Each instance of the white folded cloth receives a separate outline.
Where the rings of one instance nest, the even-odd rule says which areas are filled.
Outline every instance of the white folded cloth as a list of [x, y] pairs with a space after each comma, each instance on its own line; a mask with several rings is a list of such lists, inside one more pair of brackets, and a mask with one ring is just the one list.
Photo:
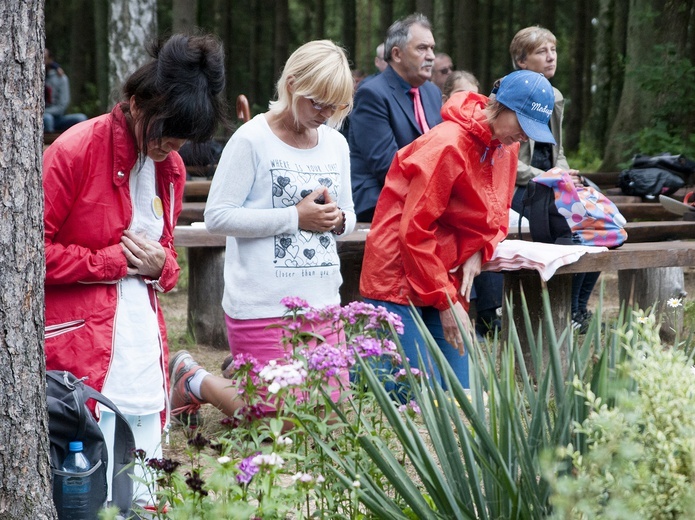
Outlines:
[[538, 271], [544, 282], [551, 278], [559, 267], [575, 262], [586, 253], [595, 253], [609, 250], [605, 247], [573, 245], [559, 245], [519, 240], [504, 240], [498, 244], [492, 258], [483, 266], [483, 270], [492, 271], [531, 269]]

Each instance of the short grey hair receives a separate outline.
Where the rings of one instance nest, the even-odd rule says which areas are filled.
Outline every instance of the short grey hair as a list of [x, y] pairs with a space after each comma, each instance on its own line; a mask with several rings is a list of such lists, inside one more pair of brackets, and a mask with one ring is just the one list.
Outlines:
[[384, 60], [390, 63], [391, 59], [392, 50], [395, 46], [402, 50], [408, 42], [410, 32], [410, 28], [414, 25], [419, 25], [430, 31], [432, 30], [431, 24], [428, 18], [424, 15], [420, 13], [414, 13], [393, 23], [388, 29], [385, 40], [384, 55]]

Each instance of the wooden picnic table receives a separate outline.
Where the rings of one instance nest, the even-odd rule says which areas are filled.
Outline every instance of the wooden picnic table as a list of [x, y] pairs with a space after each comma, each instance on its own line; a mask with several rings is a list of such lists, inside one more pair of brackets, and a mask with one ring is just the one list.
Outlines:
[[[632, 299], [623, 298], [646, 308], [654, 302], [643, 301], [634, 287], [636, 274], [644, 270], [695, 265], [695, 241], [661, 241], [673, 236], [695, 238], [695, 222], [628, 222], [628, 234], [632, 239], [620, 248], [601, 253], [583, 255], [578, 262], [561, 268], [546, 284], [550, 292], [556, 319], [556, 330], [562, 330], [568, 324], [571, 287], [571, 274], [579, 272], [604, 271], [618, 271], [621, 293], [634, 295]], [[175, 229], [175, 246], [188, 248], [189, 266], [189, 326], [200, 343], [227, 346], [223, 315], [220, 303], [222, 298], [225, 237], [211, 234], [201, 227], [179, 226]], [[338, 238], [337, 243], [343, 277], [341, 296], [343, 303], [360, 299], [359, 280], [368, 224], [359, 224], [354, 233]], [[540, 319], [540, 297], [541, 279], [535, 271], [517, 270], [505, 272], [505, 295], [512, 297], [514, 302], [520, 302], [520, 288], [524, 287], [533, 319]], [[516, 313], [511, 317], [519, 327], [521, 323], [521, 307], [515, 304]], [[658, 272], [654, 272], [653, 277], [661, 276]], [[511, 233], [509, 238], [515, 238], [515, 233]], [[658, 238], [647, 241], [650, 236]]]

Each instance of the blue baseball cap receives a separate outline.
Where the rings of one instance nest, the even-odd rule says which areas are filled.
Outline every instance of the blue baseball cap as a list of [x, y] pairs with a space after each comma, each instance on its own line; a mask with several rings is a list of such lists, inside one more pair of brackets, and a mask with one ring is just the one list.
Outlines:
[[502, 78], [496, 94], [496, 100], [506, 107], [514, 111], [522, 129], [530, 139], [539, 142], [557, 144], [548, 125], [554, 106], [554, 91], [548, 80], [540, 73], [527, 70], [518, 70]]

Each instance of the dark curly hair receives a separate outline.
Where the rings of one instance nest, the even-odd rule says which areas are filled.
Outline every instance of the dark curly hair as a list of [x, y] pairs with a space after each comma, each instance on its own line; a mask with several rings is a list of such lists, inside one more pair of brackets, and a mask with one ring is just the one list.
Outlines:
[[165, 137], [183, 139], [196, 143], [204, 142], [212, 138], [219, 124], [228, 125], [227, 108], [221, 94], [224, 89], [225, 79], [223, 46], [217, 38], [211, 35], [193, 35], [175, 34], [165, 41], [157, 40], [149, 45], [148, 52], [153, 59], [134, 72], [123, 85], [123, 101], [120, 108], [129, 115], [129, 100], [133, 97], [138, 110], [139, 138], [142, 148], [141, 153], [146, 155], [148, 143]]

